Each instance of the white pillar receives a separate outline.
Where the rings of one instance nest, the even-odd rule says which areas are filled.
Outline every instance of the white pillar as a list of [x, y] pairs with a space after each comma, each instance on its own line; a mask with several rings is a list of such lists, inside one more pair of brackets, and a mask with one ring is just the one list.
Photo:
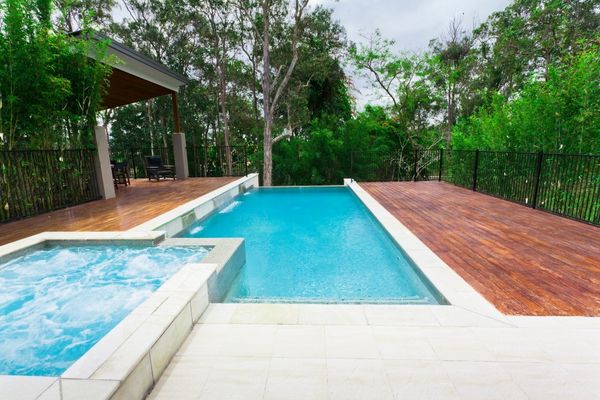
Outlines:
[[173, 146], [175, 162], [176, 174], [177, 179], [185, 179], [189, 177], [188, 161], [185, 134], [180, 132], [181, 133], [173, 133]]
[[101, 126], [96, 126], [94, 130], [94, 141], [96, 148], [96, 154], [94, 158], [97, 181], [100, 193], [100, 194], [104, 199], [108, 199], [116, 197], [110, 162], [108, 139], [106, 128]]

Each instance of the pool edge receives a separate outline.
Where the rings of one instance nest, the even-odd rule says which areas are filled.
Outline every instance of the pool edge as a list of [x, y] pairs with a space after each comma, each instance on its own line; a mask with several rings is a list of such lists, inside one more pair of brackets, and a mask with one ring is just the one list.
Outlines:
[[355, 181], [351, 179], [344, 179], [344, 186], [348, 187], [371, 213], [411, 262], [416, 267], [447, 301], [451, 305], [461, 307], [474, 312], [497, 319], [504, 319], [504, 315], [471, 286], [405, 226], [368, 193]]

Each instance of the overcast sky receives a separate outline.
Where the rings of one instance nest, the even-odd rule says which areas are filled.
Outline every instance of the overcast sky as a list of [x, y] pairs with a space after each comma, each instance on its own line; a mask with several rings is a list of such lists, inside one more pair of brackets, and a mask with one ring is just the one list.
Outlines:
[[[511, 0], [342, 0], [338, 1], [330, 0], [311, 0], [312, 5], [321, 4], [334, 10], [334, 17], [345, 27], [349, 41], [361, 42], [361, 35], [366, 35], [377, 29], [381, 31], [383, 37], [395, 40], [398, 51], [411, 51], [418, 52], [426, 49], [430, 40], [439, 36], [447, 29], [448, 24], [452, 18], [457, 17], [462, 18], [464, 24], [469, 27], [481, 24], [492, 12], [504, 9]], [[357, 105], [359, 109], [367, 102], [380, 102], [369, 83], [354, 76], [353, 81], [358, 92], [353, 93], [357, 99]]]

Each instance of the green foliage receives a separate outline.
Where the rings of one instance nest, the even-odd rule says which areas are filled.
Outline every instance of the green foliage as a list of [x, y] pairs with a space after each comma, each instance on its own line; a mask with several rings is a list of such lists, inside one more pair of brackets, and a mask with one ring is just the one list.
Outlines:
[[574, 153], [598, 153], [600, 147], [600, 48], [596, 42], [583, 47], [578, 53], [563, 59], [562, 65], [549, 67], [547, 80], [534, 79], [525, 84], [519, 95], [508, 101], [499, 93], [495, 96], [490, 107], [483, 108], [457, 126], [454, 136], [454, 147], [461, 148], [498, 149]]
[[22, 148], [46, 148], [89, 145], [91, 140], [91, 128], [101, 101], [101, 95], [109, 68], [88, 58], [88, 51], [92, 50], [101, 58], [104, 44], [73, 38], [52, 30], [51, 16], [52, 6], [50, 0], [37, 1], [29, 0], [8, 0], [0, 4], [0, 97], [1, 101], [0, 116], [0, 146], [7, 149]]

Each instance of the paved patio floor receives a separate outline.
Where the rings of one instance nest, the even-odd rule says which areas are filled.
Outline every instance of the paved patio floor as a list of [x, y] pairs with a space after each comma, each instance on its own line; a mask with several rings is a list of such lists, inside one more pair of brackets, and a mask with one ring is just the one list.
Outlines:
[[157, 400], [212, 399], [300, 399], [380, 400], [391, 399], [600, 399], [600, 319], [580, 317], [509, 317], [491, 318], [453, 306], [405, 306], [222, 304], [211, 304], [148, 398]]

